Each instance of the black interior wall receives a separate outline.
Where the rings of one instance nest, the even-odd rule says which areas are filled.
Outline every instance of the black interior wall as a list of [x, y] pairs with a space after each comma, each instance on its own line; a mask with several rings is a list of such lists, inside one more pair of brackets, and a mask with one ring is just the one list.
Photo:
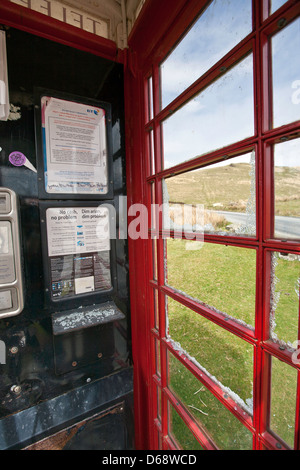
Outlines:
[[[10, 103], [19, 108], [20, 118], [0, 123], [0, 186], [7, 187], [15, 191], [19, 197], [22, 246], [22, 258], [25, 287], [25, 308], [18, 317], [0, 320], [0, 338], [6, 344], [6, 364], [0, 366], [0, 447], [5, 448], [6, 444], [1, 441], [1, 421], [4, 425], [6, 417], [55, 398], [63, 394], [99, 381], [101, 392], [101, 380], [113, 373], [123, 372], [121, 377], [127, 394], [131, 387], [131, 372], [124, 375], [124, 371], [131, 371], [127, 245], [125, 240], [116, 240], [117, 268], [117, 289], [112, 299], [124, 314], [126, 319], [103, 326], [82, 330], [73, 335], [64, 335], [60, 340], [58, 355], [52, 329], [51, 310], [45, 299], [40, 223], [37, 174], [24, 166], [16, 168], [10, 164], [8, 157], [12, 151], [22, 152], [36, 169], [37, 163], [35, 128], [35, 112], [34, 89], [39, 87], [110, 103], [112, 108], [112, 137], [114, 200], [118, 213], [119, 196], [126, 195], [124, 137], [123, 66], [81, 51], [11, 28], [6, 28]], [[66, 373], [57, 374], [55, 365], [57, 361], [63, 364], [66, 356], [71, 354], [79, 338], [84, 345], [82, 361], [77, 361], [79, 365]], [[89, 356], [89, 345], [91, 341], [103, 351], [108, 351], [98, 359]], [[117, 399], [111, 389], [111, 402]], [[66, 415], [67, 421], [75, 417]]]

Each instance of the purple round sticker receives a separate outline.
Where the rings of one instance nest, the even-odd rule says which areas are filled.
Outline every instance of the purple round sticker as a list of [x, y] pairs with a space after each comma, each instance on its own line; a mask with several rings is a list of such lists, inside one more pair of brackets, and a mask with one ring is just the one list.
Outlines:
[[24, 154], [20, 152], [16, 151], [13, 151], [9, 156], [9, 160], [12, 165], [19, 167], [19, 166], [23, 166], [26, 161], [26, 158]]

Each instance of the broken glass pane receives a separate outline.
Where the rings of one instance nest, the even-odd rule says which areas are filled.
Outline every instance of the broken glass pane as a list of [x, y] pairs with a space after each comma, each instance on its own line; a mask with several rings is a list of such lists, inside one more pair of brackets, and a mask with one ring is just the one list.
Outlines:
[[271, 391], [270, 428], [292, 448], [294, 447], [295, 418], [296, 412], [297, 371], [294, 368], [279, 360], [273, 357], [272, 360]]
[[275, 237], [282, 239], [300, 239], [300, 150], [300, 139], [295, 139], [274, 145], [274, 161], [275, 207]]
[[[164, 228], [179, 231], [201, 231], [207, 233], [215, 233], [221, 235], [256, 236], [256, 184], [255, 153], [251, 152], [241, 156], [179, 175], [165, 179], [163, 187], [164, 217]], [[202, 219], [196, 220], [196, 208], [202, 206]]]
[[[168, 386], [175, 395], [185, 406], [194, 417], [201, 427], [202, 426], [211, 437], [219, 449], [224, 450], [251, 450], [253, 437], [251, 433], [225, 406], [221, 404], [217, 398], [199, 382], [191, 372], [169, 353], [169, 369]], [[176, 424], [175, 422], [172, 429], [174, 430]], [[178, 428], [179, 434], [182, 428]]]
[[300, 263], [300, 255], [288, 253], [273, 252], [271, 260], [271, 265], [270, 320], [270, 335], [273, 341], [277, 342], [283, 346], [293, 350], [293, 343], [298, 340], [299, 295]]
[[244, 139], [254, 135], [253, 55], [251, 54], [245, 58], [179, 109], [162, 123], [163, 139], [163, 163], [165, 169], [173, 166], [192, 159], [209, 152]]
[[248, 343], [231, 333], [184, 306], [173, 300], [168, 297], [168, 337], [178, 352], [184, 353], [190, 357], [193, 362], [219, 385], [223, 391], [239, 404], [248, 414], [252, 414], [253, 376], [253, 347]]
[[296, 121], [300, 119], [300, 56], [299, 52], [300, 48], [300, 18], [298, 18], [271, 38], [272, 53], [273, 101], [273, 128]]
[[161, 65], [161, 93], [162, 109], [167, 105], [182, 92], [207, 71], [248, 34], [252, 31], [252, 9], [251, 0], [245, 0], [242, 2], [239, 0], [213, 0], [210, 4], [183, 39]]
[[256, 271], [256, 250], [210, 243], [201, 244], [198, 250], [191, 251], [186, 249], [186, 241], [171, 239], [166, 241], [167, 260], [166, 273], [166, 284], [184, 293], [201, 304], [208, 307], [212, 310], [230, 317], [254, 330], [255, 320]]

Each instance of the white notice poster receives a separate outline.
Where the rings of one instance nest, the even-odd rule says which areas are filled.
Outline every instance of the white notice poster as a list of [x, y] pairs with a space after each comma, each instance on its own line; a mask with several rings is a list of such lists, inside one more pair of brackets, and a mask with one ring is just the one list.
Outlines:
[[49, 208], [46, 213], [47, 232], [48, 242], [48, 253], [49, 257], [73, 254], [97, 252], [110, 250], [109, 213], [109, 209], [103, 205], [96, 207], [83, 207]]
[[109, 290], [111, 286], [110, 257], [110, 247], [109, 208], [103, 205], [96, 207], [70, 207], [48, 208], [46, 212], [50, 283], [51, 298], [58, 300], [62, 298], [96, 292]]
[[43, 97], [41, 102], [42, 108], [42, 123], [44, 155], [45, 189], [47, 193], [58, 194], [86, 194], [99, 195], [108, 193], [106, 125], [104, 109], [84, 104], [59, 99], [52, 97]]

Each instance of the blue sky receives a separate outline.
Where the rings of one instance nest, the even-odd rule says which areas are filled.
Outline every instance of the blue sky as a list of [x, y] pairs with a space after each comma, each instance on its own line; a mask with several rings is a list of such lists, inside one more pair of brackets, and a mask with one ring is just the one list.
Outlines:
[[252, 21], [251, 0], [214, 0], [207, 8], [169, 57], [165, 61], [161, 67], [162, 93], [162, 102], [164, 108], [169, 103], [219, 60], [247, 35], [252, 31]]
[[291, 85], [296, 81], [300, 79], [300, 18], [298, 18], [273, 37], [271, 42], [272, 46], [272, 55], [274, 102], [274, 128], [300, 119], [300, 105], [293, 103], [292, 98], [294, 90]]
[[200, 155], [251, 136], [254, 132], [253, 72], [253, 62], [252, 53], [232, 69], [216, 81], [164, 122], [163, 131], [165, 168], [196, 157]]
[[273, 13], [280, 7], [285, 3], [286, 3], [287, 0], [271, 0], [271, 13]]
[[[253, 60], [250, 54], [167, 119], [163, 123], [164, 141], [165, 169], [211, 151], [252, 136], [254, 132]], [[164, 107], [204, 73], [252, 30], [251, 0], [214, 0], [163, 64], [161, 69], [162, 87], [162, 101]], [[292, 97], [295, 90], [292, 86], [295, 81], [300, 80], [300, 17], [275, 35], [271, 41], [273, 64], [274, 114], [275, 127], [300, 119], [300, 104], [293, 103]], [[300, 166], [298, 144], [289, 147], [286, 161], [295, 166]], [[272, 10], [274, 11], [286, 2], [277, 0], [272, 2]]]

